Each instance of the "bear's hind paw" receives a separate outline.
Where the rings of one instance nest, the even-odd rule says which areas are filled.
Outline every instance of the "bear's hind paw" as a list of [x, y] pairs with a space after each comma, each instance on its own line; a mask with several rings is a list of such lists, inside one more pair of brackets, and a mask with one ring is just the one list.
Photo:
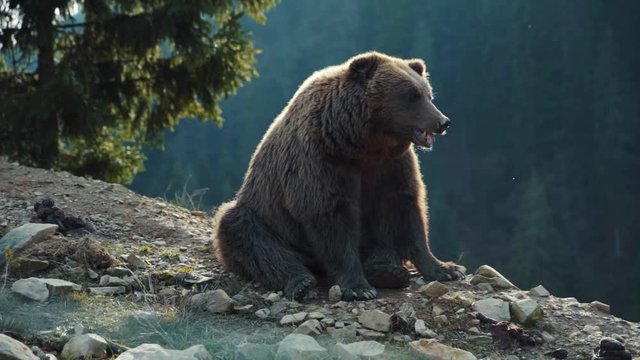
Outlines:
[[316, 285], [316, 280], [310, 275], [305, 275], [289, 280], [284, 290], [284, 296], [288, 299], [293, 300], [300, 301], [304, 300], [307, 295], [310, 288]]

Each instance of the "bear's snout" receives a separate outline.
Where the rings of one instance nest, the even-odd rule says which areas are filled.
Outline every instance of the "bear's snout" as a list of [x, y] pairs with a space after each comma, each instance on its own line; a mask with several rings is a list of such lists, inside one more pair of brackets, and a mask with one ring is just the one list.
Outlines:
[[437, 131], [438, 134], [443, 134], [451, 125], [451, 120], [447, 117], [443, 115], [442, 119], [439, 122], [438, 128]]

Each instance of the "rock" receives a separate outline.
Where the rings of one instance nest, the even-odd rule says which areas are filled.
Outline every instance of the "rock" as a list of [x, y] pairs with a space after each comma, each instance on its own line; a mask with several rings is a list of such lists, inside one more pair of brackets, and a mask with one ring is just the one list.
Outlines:
[[236, 347], [236, 355], [235, 359], [240, 360], [270, 360], [274, 359], [275, 355], [275, 350], [273, 345], [262, 344], [248, 343], [244, 343]]
[[280, 300], [281, 298], [281, 296], [277, 293], [270, 293], [266, 298], [267, 301], [274, 303]]
[[74, 336], [65, 344], [61, 353], [61, 358], [64, 360], [73, 360], [77, 358], [87, 358], [89, 359], [93, 356], [100, 358], [103, 358], [107, 356], [106, 351], [108, 347], [108, 344], [106, 340], [100, 336], [95, 334], [84, 334], [82, 335]]
[[321, 334], [320, 333], [322, 328], [320, 324], [320, 321], [316, 319], [311, 319], [304, 322], [293, 331], [293, 333], [308, 335], [312, 336]]
[[439, 297], [447, 293], [449, 290], [446, 286], [441, 283], [437, 281], [433, 281], [429, 283], [420, 287], [419, 292], [425, 295], [430, 297], [435, 298]]
[[52, 278], [41, 278], [43, 279], [38, 279], [46, 285], [49, 291], [50, 295], [59, 294], [67, 294], [73, 291], [82, 291], [82, 286], [72, 282], [64, 280]]
[[126, 292], [126, 288], [123, 286], [111, 286], [109, 287], [90, 287], [88, 288], [90, 293], [95, 295], [110, 296], [119, 294], [123, 294]]
[[481, 332], [479, 328], [475, 327], [469, 327], [471, 328], [467, 329], [467, 332], [478, 335], [482, 333]]
[[558, 348], [550, 352], [545, 353], [545, 355], [549, 356], [555, 359], [566, 359], [568, 356], [568, 352], [567, 350], [562, 348]]
[[331, 318], [323, 318], [321, 321], [322, 325], [326, 327], [334, 326], [335, 322], [335, 320]]
[[442, 314], [444, 313], [444, 309], [443, 309], [439, 306], [438, 305], [434, 305], [432, 309], [432, 314], [433, 316], [437, 316]]
[[545, 288], [541, 285], [539, 285], [529, 290], [529, 295], [539, 297], [546, 297], [550, 296], [550, 292]]
[[348, 344], [339, 343], [335, 345], [335, 349], [339, 359], [345, 360], [374, 359], [382, 358], [385, 350], [385, 345], [375, 341], [361, 341]]
[[134, 274], [131, 270], [125, 267], [119, 266], [115, 266], [117, 267], [109, 267], [106, 271], [109, 275], [116, 276], [133, 276]]
[[21, 342], [3, 334], [0, 334], [0, 359], [7, 360], [39, 360], [38, 356], [34, 355], [30, 348]]
[[193, 295], [189, 301], [189, 306], [193, 309], [205, 309], [208, 311], [219, 314], [231, 312], [233, 309], [233, 301], [223, 289], [216, 289]]
[[95, 271], [91, 269], [87, 269], [87, 275], [88, 275], [90, 279], [94, 279], [94, 280], [98, 278], [100, 276]]
[[39, 279], [31, 277], [31, 278], [18, 280], [12, 284], [11, 290], [14, 292], [33, 300], [40, 301], [46, 300], [49, 296], [49, 291], [47, 285]]
[[362, 328], [357, 328], [356, 330], [356, 334], [361, 338], [369, 340], [376, 340], [380, 339], [381, 340], [386, 338], [386, 335], [383, 333], [378, 331]]
[[0, 265], [3, 265], [6, 261], [5, 255], [7, 250], [10, 249], [15, 254], [19, 253], [20, 250], [28, 245], [40, 242], [49, 236], [54, 234], [58, 228], [58, 225], [51, 224], [27, 223], [11, 230], [0, 239]]
[[475, 302], [472, 305], [473, 310], [478, 312], [485, 316], [494, 320], [501, 321], [510, 321], [510, 316], [509, 305], [504, 301], [500, 299], [494, 298], [485, 298], [487, 299], [482, 299]]
[[610, 305], [603, 303], [599, 301], [592, 301], [590, 304], [591, 307], [597, 310], [606, 314], [609, 314], [610, 312]]
[[414, 341], [409, 343], [410, 349], [417, 359], [434, 360], [477, 360], [477, 358], [471, 353], [467, 351], [442, 344], [434, 340], [421, 339], [421, 340]]
[[289, 307], [289, 303], [286, 301], [280, 301], [275, 303], [269, 308], [271, 316], [277, 316], [285, 311]]
[[543, 331], [542, 330], [541, 335], [543, 339], [546, 343], [552, 343], [555, 341], [555, 337], [548, 332], [547, 331]]
[[203, 345], [195, 345], [183, 350], [164, 349], [160, 345], [154, 344], [143, 344], [128, 350], [118, 356], [115, 360], [212, 360], [213, 358]]
[[233, 311], [239, 314], [249, 314], [252, 310], [254, 306], [255, 305], [249, 304], [248, 305], [244, 305], [242, 306], [238, 305], [234, 305], [233, 307]]
[[315, 311], [316, 312], [310, 312], [307, 318], [320, 320], [326, 317], [325, 316], [323, 313]]
[[129, 266], [133, 268], [144, 269], [148, 266], [147, 265], [145, 261], [138, 256], [134, 254], [129, 254], [126, 260]]
[[410, 332], [413, 328], [414, 324], [416, 320], [416, 312], [412, 305], [408, 303], [404, 303], [400, 305], [399, 311], [398, 311], [391, 316], [392, 328], [395, 331], [399, 331], [405, 333]]
[[532, 325], [544, 315], [542, 309], [536, 301], [532, 299], [524, 299], [515, 301], [510, 304], [510, 309], [512, 317], [519, 323], [525, 325]]
[[350, 325], [342, 328], [328, 327], [326, 330], [329, 335], [334, 339], [341, 342], [349, 342], [354, 341], [357, 337], [357, 329], [355, 325]]
[[342, 293], [340, 287], [337, 285], [333, 285], [329, 290], [328, 295], [329, 301], [333, 302], [337, 302], [341, 300], [342, 298]]
[[297, 313], [283, 316], [280, 321], [281, 326], [282, 325], [293, 325], [302, 322], [306, 318], [307, 314], [306, 312], [299, 312]]
[[391, 317], [390, 315], [379, 310], [375, 309], [376, 310], [365, 310], [358, 316], [358, 320], [360, 324], [365, 327], [374, 330], [384, 332], [389, 332], [391, 329]]
[[258, 318], [263, 319], [267, 318], [270, 314], [270, 310], [266, 308], [263, 308], [258, 310], [254, 313]]
[[27, 276], [40, 271], [47, 269], [49, 266], [49, 261], [30, 258], [18, 257], [10, 262], [10, 269], [13, 274], [18, 274], [22, 276]]
[[449, 321], [446, 315], [439, 315], [434, 317], [434, 321], [439, 325], [441, 326], [445, 326], [449, 324]]
[[432, 330], [427, 327], [425, 321], [421, 319], [419, 319], [415, 321], [414, 329], [416, 334], [423, 337], [433, 338], [437, 337], [437, 334]]
[[297, 334], [290, 334], [281, 341], [276, 352], [276, 360], [296, 360], [311, 359], [323, 357], [326, 353], [326, 349], [319, 344], [315, 339], [307, 335]]
[[477, 283], [476, 286], [482, 291], [489, 292], [493, 292], [494, 290], [490, 283], [481, 282], [479, 283]]
[[518, 289], [517, 287], [508, 280], [501, 274], [493, 268], [487, 265], [482, 265], [476, 270], [475, 274], [471, 280], [471, 284], [483, 283], [482, 282], [491, 284], [494, 288], [509, 289], [507, 288]]

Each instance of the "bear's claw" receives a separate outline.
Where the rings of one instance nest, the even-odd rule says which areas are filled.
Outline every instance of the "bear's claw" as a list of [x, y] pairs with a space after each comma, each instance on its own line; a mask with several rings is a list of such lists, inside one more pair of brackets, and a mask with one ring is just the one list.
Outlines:
[[348, 301], [359, 300], [369, 300], [373, 299], [377, 297], [377, 293], [375, 289], [371, 287], [345, 287], [341, 286], [342, 296], [342, 300]]
[[447, 262], [440, 265], [441, 266], [436, 267], [426, 276], [423, 274], [424, 279], [428, 281], [430, 280], [443, 281], [454, 281], [464, 279], [465, 275], [464, 268], [456, 264], [451, 262]]

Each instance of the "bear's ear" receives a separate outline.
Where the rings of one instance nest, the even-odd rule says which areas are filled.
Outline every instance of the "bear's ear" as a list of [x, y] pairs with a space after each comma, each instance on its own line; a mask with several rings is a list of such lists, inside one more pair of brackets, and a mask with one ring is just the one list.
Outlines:
[[353, 76], [360, 78], [367, 79], [371, 78], [376, 69], [381, 61], [381, 57], [377, 53], [373, 52], [363, 54], [359, 55], [351, 59], [349, 66], [349, 73]]
[[407, 60], [407, 63], [409, 66], [411, 68], [417, 73], [421, 76], [424, 76], [426, 69], [426, 67], [424, 61], [420, 59], [410, 59], [412, 60]]

